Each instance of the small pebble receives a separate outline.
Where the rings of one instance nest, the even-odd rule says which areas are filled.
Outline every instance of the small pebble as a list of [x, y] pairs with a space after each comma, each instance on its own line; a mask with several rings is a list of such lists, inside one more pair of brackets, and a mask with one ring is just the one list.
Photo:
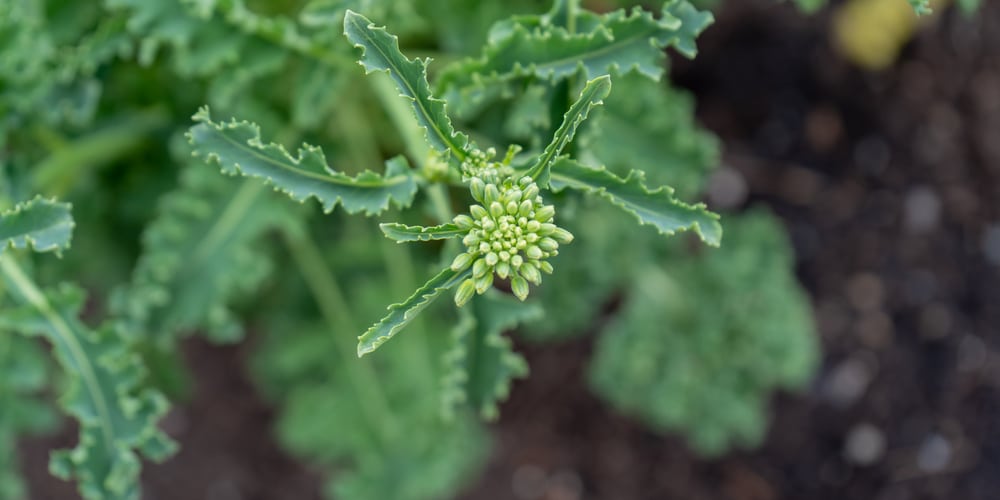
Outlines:
[[917, 464], [920, 469], [927, 473], [935, 473], [943, 471], [951, 461], [953, 451], [951, 443], [945, 438], [938, 434], [932, 434], [925, 439], [921, 445], [917, 457]]
[[957, 370], [964, 372], [972, 372], [980, 370], [985, 364], [989, 355], [986, 344], [978, 336], [972, 335], [965, 335], [959, 344], [957, 355]]
[[708, 189], [708, 193], [709, 199], [714, 208], [723, 209], [729, 209], [736, 208], [744, 203], [748, 195], [748, 188], [746, 180], [740, 172], [730, 167], [724, 167], [717, 170], [710, 178]]
[[940, 219], [941, 201], [935, 192], [929, 188], [921, 186], [911, 189], [906, 195], [904, 202], [904, 226], [912, 233], [916, 234], [929, 232], [937, 227]]
[[521, 465], [513, 472], [511, 483], [511, 487], [516, 498], [526, 500], [538, 499], [544, 494], [546, 485], [547, 475], [544, 469], [535, 465]]
[[852, 356], [836, 366], [827, 378], [824, 385], [824, 393], [827, 399], [835, 406], [842, 408], [850, 407], [864, 394], [875, 375], [875, 370], [864, 360], [859, 356]]
[[935, 303], [921, 309], [919, 320], [920, 333], [923, 337], [931, 339], [939, 339], [947, 336], [950, 332], [952, 325], [952, 314], [950, 309], [942, 303]]
[[851, 277], [847, 284], [847, 297], [851, 304], [859, 311], [875, 311], [882, 307], [884, 299], [884, 288], [881, 280], [877, 275], [870, 273], [860, 273]]
[[845, 458], [856, 465], [865, 466], [874, 464], [880, 460], [884, 455], [886, 447], [886, 436], [881, 430], [870, 423], [865, 422], [856, 425], [850, 429], [845, 443], [844, 452]]
[[1000, 224], [991, 224], [985, 231], [982, 238], [982, 250], [987, 260], [993, 264], [1000, 266]]

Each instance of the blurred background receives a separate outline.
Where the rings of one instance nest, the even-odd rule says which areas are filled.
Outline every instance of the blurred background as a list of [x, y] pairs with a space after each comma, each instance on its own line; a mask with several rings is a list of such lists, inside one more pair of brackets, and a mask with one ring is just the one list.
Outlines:
[[[594, 349], [595, 333], [547, 344], [514, 339], [531, 367], [531, 376], [516, 383], [498, 421], [489, 427], [496, 440], [483, 474], [471, 480], [459, 498], [472, 500], [677, 499], [691, 500], [854, 499], [996, 499], [1000, 491], [1000, 205], [1000, 2], [989, 0], [971, 17], [941, 4], [938, 13], [917, 23], [855, 7], [880, 1], [839, 2], [807, 16], [789, 4], [763, 0], [732, 0], [715, 5], [717, 22], [701, 36], [696, 60], [671, 59], [672, 82], [694, 94], [698, 121], [722, 140], [722, 166], [710, 179], [706, 200], [713, 209], [735, 211], [762, 203], [781, 218], [794, 248], [796, 273], [813, 306], [823, 354], [816, 375], [800, 394], [778, 393], [770, 401], [771, 424], [760, 447], [704, 458], [679, 435], [658, 433], [601, 403], [588, 387], [586, 371]], [[250, 345], [218, 346], [198, 337], [184, 340], [184, 358], [198, 387], [163, 423], [182, 443], [181, 453], [163, 465], [143, 469], [146, 498], [277, 499], [320, 499], [323, 473], [289, 456], [272, 435], [276, 412], [259, 394], [246, 370]], [[73, 486], [53, 480], [46, 471], [49, 449], [73, 445], [77, 437], [69, 431], [56, 436], [23, 438], [18, 449], [33, 499], [75, 499]]]

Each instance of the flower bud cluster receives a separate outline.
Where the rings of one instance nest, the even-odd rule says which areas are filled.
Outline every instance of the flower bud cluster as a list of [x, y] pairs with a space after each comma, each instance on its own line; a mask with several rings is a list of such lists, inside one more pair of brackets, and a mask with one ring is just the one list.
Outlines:
[[509, 158], [504, 162], [497, 162], [492, 160], [496, 155], [496, 150], [493, 148], [489, 148], [485, 151], [477, 149], [471, 151], [467, 157], [462, 163], [461, 168], [464, 177], [468, 179], [473, 178], [478, 178], [487, 183], [501, 184], [501, 180], [509, 176], [513, 173], [513, 169], [508, 165]]
[[467, 250], [454, 259], [451, 268], [457, 272], [472, 267], [472, 276], [460, 285], [454, 301], [461, 307], [476, 293], [483, 294], [493, 285], [494, 275], [510, 281], [513, 293], [523, 301], [530, 291], [528, 283], [541, 284], [541, 272], [552, 273], [552, 265], [546, 260], [557, 255], [559, 244], [569, 244], [573, 238], [572, 234], [554, 224], [554, 207], [543, 203], [538, 186], [529, 176], [516, 181], [512, 177], [496, 184], [473, 176], [470, 186], [473, 196], [479, 203], [470, 207], [470, 215], [458, 215], [453, 221], [460, 229], [468, 231], [463, 240]]

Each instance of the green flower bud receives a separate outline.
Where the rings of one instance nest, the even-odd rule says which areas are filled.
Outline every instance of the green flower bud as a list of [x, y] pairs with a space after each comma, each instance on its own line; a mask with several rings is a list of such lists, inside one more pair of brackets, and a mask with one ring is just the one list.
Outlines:
[[457, 272], [465, 269], [471, 264], [473, 257], [470, 253], [462, 253], [455, 257], [450, 267], [452, 270]]
[[493, 284], [493, 273], [488, 273], [483, 276], [475, 279], [475, 291], [480, 294], [485, 293]]
[[529, 176], [525, 176], [520, 179], [519, 180], [518, 182], [520, 186], [524, 187], [528, 186], [534, 182], [532, 178]]
[[473, 248], [478, 245], [480, 241], [480, 237], [474, 232], [469, 232], [463, 239], [463, 244], [467, 247]]
[[475, 278], [479, 278], [490, 271], [490, 267], [484, 259], [480, 258], [481, 259], [477, 259], [473, 265], [473, 275]]
[[528, 247], [525, 251], [525, 255], [530, 259], [536, 260], [543, 258], [543, 253], [541, 249], [537, 246], [532, 245]]
[[525, 200], [521, 202], [518, 208], [518, 214], [523, 218], [528, 216], [533, 209], [534, 205], [531, 200]]
[[484, 204], [489, 205], [496, 202], [500, 199], [500, 194], [498, 190], [496, 185], [491, 183], [486, 185], [485, 190], [484, 200]]
[[479, 220], [486, 218], [489, 214], [482, 206], [478, 205], [471, 205], [470, 208], [470, 212], [473, 218]]
[[455, 303], [457, 307], [462, 307], [470, 300], [476, 291], [476, 285], [473, 279], [465, 279], [460, 285], [455, 296]]
[[485, 231], [492, 231], [496, 229], [496, 225], [493, 219], [489, 218], [487, 218], [482, 220], [482, 226]]
[[522, 195], [522, 199], [528, 201], [534, 201], [535, 197], [539, 195], [539, 187], [535, 184], [530, 184], [525, 190]]
[[541, 227], [541, 223], [535, 220], [529, 220], [526, 225], [526, 229], [530, 232], [534, 233], [538, 231]]
[[511, 271], [511, 265], [507, 262], [502, 261], [498, 263], [495, 269], [498, 276], [502, 279], [507, 279]]
[[453, 221], [459, 229], [468, 230], [474, 227], [475, 222], [470, 216], [463, 214], [454, 217]]
[[568, 244], [573, 241], [574, 237], [570, 232], [562, 228], [556, 227], [556, 228], [551, 235], [551, 237], [561, 244]]
[[545, 237], [538, 242], [538, 246], [543, 250], [547, 252], [552, 252], [558, 250], [559, 244], [555, 240], [549, 237]]
[[511, 259], [511, 265], [515, 268], [519, 268], [522, 264], [523, 266], [523, 257], [520, 255], [514, 255]]
[[530, 290], [527, 281], [523, 278], [519, 276], [514, 276], [511, 280], [511, 286], [512, 290], [516, 297], [522, 301], [526, 299], [528, 295]]
[[553, 268], [551, 264], [547, 261], [539, 261], [539, 269], [547, 274], [552, 274], [554, 269]]
[[477, 177], [473, 177], [470, 183], [470, 188], [472, 195], [475, 199], [481, 203], [484, 203], [484, 199], [485, 185], [484, 181]]
[[520, 267], [519, 272], [526, 280], [533, 283], [537, 285], [541, 283], [541, 275], [537, 268], [529, 262], [527, 262]]
[[553, 217], [555, 213], [555, 209], [553, 205], [548, 205], [540, 208], [541, 209], [536, 210], [535, 219], [542, 223], [550, 221]]
[[504, 213], [504, 208], [499, 202], [495, 201], [490, 204], [489, 208], [489, 212], [495, 219], [503, 216], [505, 212]]
[[542, 223], [537, 233], [542, 236], [548, 236], [554, 233], [557, 228], [556, 224], [548, 223]]
[[512, 215], [514, 215], [518, 213], [519, 208], [518, 203], [514, 201], [509, 201], [506, 206], [506, 210], [507, 214]]
[[489, 252], [484, 258], [486, 263], [491, 267], [496, 265], [499, 260], [499, 256], [495, 253], [493, 252]]

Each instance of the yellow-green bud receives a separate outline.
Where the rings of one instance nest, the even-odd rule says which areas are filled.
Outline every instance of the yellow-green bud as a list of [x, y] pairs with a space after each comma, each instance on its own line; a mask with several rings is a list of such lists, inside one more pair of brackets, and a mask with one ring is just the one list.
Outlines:
[[526, 299], [529, 293], [529, 286], [526, 280], [519, 276], [514, 276], [511, 280], [511, 286], [512, 290], [516, 297], [522, 301]]
[[472, 256], [468, 253], [462, 253], [455, 257], [455, 258], [450, 266], [452, 270], [457, 272], [465, 269], [469, 266], [472, 261]]
[[461, 307], [465, 305], [472, 297], [476, 291], [476, 285], [473, 279], [465, 279], [460, 285], [455, 296], [455, 302], [456, 306]]

